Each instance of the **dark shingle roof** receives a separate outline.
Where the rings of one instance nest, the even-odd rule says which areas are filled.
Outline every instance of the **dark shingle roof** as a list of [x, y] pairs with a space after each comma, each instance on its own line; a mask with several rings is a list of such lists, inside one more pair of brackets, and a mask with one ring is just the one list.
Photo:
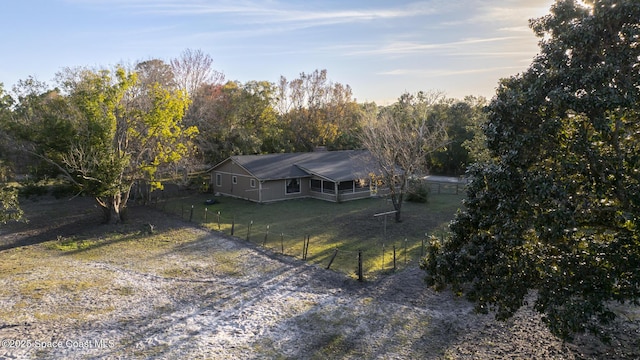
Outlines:
[[376, 169], [375, 164], [369, 152], [364, 150], [347, 150], [345, 151], [329, 151], [302, 153], [292, 153], [257, 155], [246, 155], [232, 156], [231, 160], [235, 162], [260, 180], [271, 180], [304, 177], [315, 175], [337, 182], [365, 178]]

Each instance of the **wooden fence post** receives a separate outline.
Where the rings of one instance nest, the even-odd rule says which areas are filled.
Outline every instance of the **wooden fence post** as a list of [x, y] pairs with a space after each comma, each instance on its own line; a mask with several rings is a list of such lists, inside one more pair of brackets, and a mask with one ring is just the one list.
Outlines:
[[358, 280], [359, 282], [363, 282], [363, 276], [362, 255], [362, 251], [360, 250], [358, 250]]
[[220, 218], [220, 211], [217, 211], [217, 221], [219, 231], [221, 229]]
[[305, 256], [306, 240], [306, 234], [305, 237], [303, 239], [303, 243], [302, 256], [302, 260], [305, 260]]
[[407, 238], [405, 238], [404, 245], [404, 253], [405, 267], [407, 264]]
[[330, 269], [330, 267], [332, 264], [338, 253], [338, 249], [336, 248], [334, 253], [330, 260], [329, 264], [328, 264], [326, 269]]
[[281, 252], [284, 256], [284, 235], [285, 234], [281, 233]]
[[397, 268], [396, 265], [396, 246], [394, 243], [393, 248], [393, 269], [395, 272]]
[[307, 260], [308, 251], [310, 238], [310, 235], [307, 235], [304, 240], [303, 243], [303, 253], [302, 258], [303, 260]]
[[266, 227], [266, 231], [263, 242], [263, 247], [266, 247], [267, 239], [269, 232], [270, 225], [267, 225]]
[[385, 268], [385, 246], [386, 245], [382, 244], [382, 260], [381, 269], [384, 270]]
[[231, 230], [230, 234], [231, 232], [231, 236], [234, 236], [235, 220], [235, 215], [232, 220]]
[[251, 229], [253, 222], [253, 220], [251, 220], [248, 226], [247, 233], [246, 241], [250, 241], [250, 235]]
[[191, 205], [190, 215], [189, 218], [189, 222], [192, 222], [194, 209], [194, 205]]
[[206, 207], [205, 206], [204, 213], [204, 221], [206, 224], [207, 220], [208, 208]]

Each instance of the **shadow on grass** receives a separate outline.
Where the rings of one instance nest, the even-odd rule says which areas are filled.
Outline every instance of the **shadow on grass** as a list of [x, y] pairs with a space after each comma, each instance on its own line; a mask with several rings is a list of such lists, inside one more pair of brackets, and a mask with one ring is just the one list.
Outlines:
[[[313, 283], [317, 285], [310, 289], [318, 293], [347, 291], [360, 285], [333, 272], [325, 272], [296, 259], [280, 256], [238, 239], [214, 233], [177, 246], [159, 256], [159, 258], [177, 254], [187, 255], [196, 254], [206, 259], [208, 251], [244, 250], [251, 249], [246, 253], [252, 257], [267, 257], [277, 261], [272, 266], [260, 267], [264, 260], [257, 262], [247, 261], [247, 271], [240, 277], [229, 278], [219, 277], [164, 277], [138, 273], [150, 281], [173, 282], [181, 283], [181, 289], [169, 308], [156, 309], [152, 307], [147, 311], [139, 313], [134, 316], [127, 316], [127, 323], [123, 324], [121, 319], [114, 319], [108, 322], [101, 322], [91, 330], [107, 333], [116, 329], [127, 332], [127, 337], [108, 353], [100, 354], [117, 356], [134, 354], [135, 356], [167, 358], [175, 357], [177, 352], [194, 348], [194, 336], [179, 336], [185, 323], [201, 327], [196, 336], [214, 336], [219, 332], [238, 331], [238, 335], [232, 332], [228, 336], [238, 336], [245, 327], [238, 322], [253, 306], [269, 300], [271, 296], [279, 296], [284, 289], [296, 289]], [[237, 248], [227, 249], [217, 249], [211, 242], [213, 237], [237, 243]], [[168, 333], [172, 339], [169, 346], [140, 346], [154, 342], [158, 337], [163, 344]], [[195, 291], [186, 290], [186, 287], [194, 287]]]
[[26, 222], [8, 224], [2, 228], [0, 242], [0, 251], [27, 246], [35, 245], [62, 237], [76, 236], [99, 225], [101, 220], [101, 213], [94, 207], [94, 200], [86, 198], [78, 198], [71, 200], [59, 200], [41, 199], [24, 203], [22, 207], [25, 212], [24, 218]]
[[[127, 218], [125, 222], [120, 224], [104, 224], [101, 210], [95, 205], [95, 200], [87, 198], [78, 198], [71, 200], [52, 200], [48, 199], [29, 202], [23, 205], [26, 222], [10, 224], [0, 229], [0, 251], [40, 244], [51, 241], [79, 241], [88, 240], [108, 234], [127, 235], [129, 240], [136, 238], [136, 234], [142, 236], [149, 229], [148, 225], [153, 223], [155, 232], [161, 232], [173, 227], [183, 226], [187, 223], [179, 219], [167, 218], [165, 214], [152, 208], [141, 206], [131, 206], [127, 208]], [[89, 245], [77, 250], [78, 252], [97, 248], [117, 242], [127, 241], [123, 239], [114, 239], [105, 241], [92, 241]]]
[[[385, 225], [384, 217], [373, 215], [392, 210], [392, 204], [385, 198], [374, 198], [338, 203], [332, 203], [314, 199], [299, 199], [266, 204], [258, 204], [238, 199], [222, 197], [214, 205], [206, 206], [205, 201], [211, 195], [195, 195], [190, 198], [172, 199], [158, 206], [168, 213], [218, 231], [246, 240], [275, 252], [306, 259], [310, 262], [326, 267], [335, 253], [336, 248], [340, 251], [330, 268], [353, 276], [357, 268], [357, 251], [363, 251], [364, 272], [376, 274], [393, 268], [393, 247], [396, 246], [396, 268], [409, 263], [416, 264], [423, 253], [422, 247], [428, 235], [439, 234], [445, 231], [448, 224], [461, 204], [462, 195], [441, 194], [432, 196], [430, 202], [425, 204], [405, 202], [403, 206], [403, 222], [395, 224], [393, 216], [388, 216]], [[308, 249], [305, 257], [305, 240], [310, 237]]]
[[[177, 246], [159, 257], [180, 254], [207, 256], [204, 251], [225, 251], [210, 244], [211, 237], [222, 236], [224, 240], [237, 242], [240, 249], [251, 248], [250, 256], [267, 257], [278, 260], [276, 266], [258, 269], [250, 262], [248, 274], [236, 279], [216, 278], [166, 278], [139, 274], [149, 281], [178, 282], [181, 289], [170, 305], [161, 308], [151, 307], [146, 311], [126, 316], [127, 323], [118, 318], [105, 322], [98, 322], [91, 330], [106, 334], [116, 329], [127, 334], [116, 346], [100, 356], [126, 356], [168, 358], [187, 353], [201, 344], [222, 345], [218, 342], [234, 338], [233, 347], [246, 350], [251, 356], [269, 358], [321, 359], [328, 358], [368, 358], [391, 357], [409, 350], [409, 356], [422, 353], [431, 347], [432, 354], [442, 354], [449, 345], [460, 341], [458, 333], [446, 333], [440, 326], [434, 331], [425, 327], [432, 321], [431, 313], [423, 314], [419, 309], [415, 315], [410, 300], [416, 293], [405, 293], [406, 297], [398, 297], [396, 291], [403, 287], [394, 282], [358, 283], [333, 272], [322, 270], [296, 259], [277, 255], [241, 240], [218, 234], [211, 234]], [[247, 316], [259, 316], [266, 302], [275, 306], [289, 306], [280, 302], [283, 292], [308, 304], [293, 316], [280, 318], [274, 323], [243, 323]], [[246, 331], [260, 331], [262, 335], [243, 338]], [[426, 287], [420, 287], [419, 293], [430, 293]], [[437, 347], [431, 342], [435, 338], [438, 342]], [[420, 358], [438, 358], [436, 355]], [[377, 340], [370, 340], [375, 333]], [[428, 305], [422, 302], [417, 307]], [[439, 303], [440, 297], [432, 301]]]
[[[211, 261], [207, 252], [226, 251], [225, 247], [215, 243], [217, 237], [232, 242], [233, 249], [248, 249], [247, 272], [240, 277], [231, 279], [207, 273], [192, 277], [164, 277], [148, 272], [139, 272], [116, 266], [108, 266], [115, 277], [123, 271], [136, 276], [138, 280], [159, 283], [176, 292], [171, 295], [169, 305], [154, 302], [154, 298], [144, 298], [152, 305], [143, 310], [114, 316], [106, 321], [86, 322], [86, 334], [128, 334], [120, 342], [99, 357], [185, 358], [198, 346], [221, 345], [209, 341], [223, 341], [248, 336], [233, 343], [256, 357], [309, 359], [340, 358], [432, 358], [455, 357], [455, 350], [468, 339], [467, 334], [473, 331], [476, 335], [472, 339], [485, 345], [487, 352], [496, 340], [486, 329], [492, 323], [469, 315], [470, 305], [462, 300], [452, 300], [450, 293], [435, 294], [422, 283], [423, 273], [415, 267], [362, 284], [334, 272], [322, 270], [289, 256], [282, 256], [255, 243], [218, 233], [199, 234], [192, 240], [175, 245], [156, 256], [161, 260], [172, 255], [198, 255], [200, 261]], [[82, 250], [87, 251], [140, 238], [135, 226], [149, 221], [159, 222], [156, 230], [160, 235], [177, 225], [195, 226], [150, 209], [140, 208], [140, 215], [132, 226], [132, 231]], [[281, 305], [283, 293], [307, 301], [304, 308], [269, 324], [242, 322], [249, 316], [261, 317], [253, 306], [268, 304]], [[271, 267], [258, 266], [259, 261], [249, 261], [253, 258], [266, 257], [277, 260]], [[511, 325], [503, 325], [503, 339], [513, 333]], [[351, 230], [346, 223], [336, 236], [346, 236]], [[260, 335], [245, 335], [249, 331], [256, 331]], [[363, 222], [370, 217], [365, 212], [362, 216]]]

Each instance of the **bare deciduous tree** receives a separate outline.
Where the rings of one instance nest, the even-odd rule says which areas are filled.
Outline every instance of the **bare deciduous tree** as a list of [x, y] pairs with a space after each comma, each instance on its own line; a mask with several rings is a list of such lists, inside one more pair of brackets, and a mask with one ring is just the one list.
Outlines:
[[176, 85], [175, 77], [172, 66], [159, 59], [149, 59], [137, 63], [135, 67], [135, 71], [138, 75], [139, 86], [146, 87], [146, 88], [151, 87], [155, 82], [166, 89], [174, 89]]
[[364, 147], [369, 150], [376, 161], [381, 171], [380, 180], [389, 187], [390, 195], [396, 213], [395, 218], [396, 222], [401, 222], [401, 211], [403, 199], [410, 179], [427, 173], [426, 164], [427, 154], [445, 145], [447, 140], [445, 121], [434, 115], [433, 106], [444, 99], [442, 94], [437, 92], [424, 93], [420, 92], [416, 95], [404, 94], [396, 104], [379, 112], [375, 109], [370, 109], [365, 113], [361, 140]]
[[224, 74], [213, 69], [213, 60], [210, 55], [204, 53], [200, 50], [195, 50], [187, 49], [181, 53], [180, 57], [171, 60], [170, 62], [178, 87], [191, 96], [196, 93], [199, 87], [205, 84], [221, 84], [224, 79]]

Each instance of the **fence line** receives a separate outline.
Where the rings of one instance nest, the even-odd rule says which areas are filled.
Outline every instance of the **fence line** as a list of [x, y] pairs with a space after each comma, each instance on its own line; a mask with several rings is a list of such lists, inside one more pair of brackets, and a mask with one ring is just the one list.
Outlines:
[[467, 183], [463, 181], [443, 181], [427, 180], [426, 183], [429, 187], [430, 193], [445, 194], [453, 194], [457, 195], [464, 192]]
[[[372, 244], [366, 245], [366, 249], [352, 250], [342, 249], [337, 246], [327, 248], [317, 244], [314, 254], [311, 238], [312, 234], [303, 235], [302, 250], [299, 246], [291, 245], [297, 242], [293, 240], [300, 235], [289, 234], [283, 231], [276, 232], [280, 237], [279, 245], [269, 240], [274, 230], [270, 224], [256, 224], [253, 220], [249, 220], [244, 223], [246, 227], [245, 241], [253, 242], [262, 247], [289, 256], [298, 257], [304, 261], [308, 261], [315, 255], [316, 263], [326, 263], [326, 269], [336, 268], [336, 264], [340, 266], [339, 270], [355, 275], [359, 281], [364, 281], [365, 275], [374, 275], [390, 271], [394, 272], [402, 268], [406, 268], [411, 264], [425, 257], [425, 240], [431, 237], [427, 233], [419, 241], [419, 250], [416, 249], [416, 239], [412, 240], [413, 246], [409, 248], [409, 238], [404, 238], [403, 240], [382, 242], [376, 245]], [[183, 202], [179, 208], [179, 215], [183, 220], [212, 224], [211, 231], [225, 232], [221, 224], [225, 224], [225, 228], [229, 235], [237, 237], [239, 224], [236, 220], [236, 215], [226, 215], [219, 211], [215, 211], [215, 217], [209, 223], [211, 210], [207, 206], [196, 212], [195, 205], [185, 206]], [[264, 234], [261, 240], [253, 240], [252, 233], [254, 226], [264, 229]], [[152, 205], [166, 212], [166, 202], [156, 202]], [[317, 245], [322, 249], [317, 251]], [[349, 269], [354, 269], [352, 274]], [[261, 233], [255, 233], [253, 237]]]

